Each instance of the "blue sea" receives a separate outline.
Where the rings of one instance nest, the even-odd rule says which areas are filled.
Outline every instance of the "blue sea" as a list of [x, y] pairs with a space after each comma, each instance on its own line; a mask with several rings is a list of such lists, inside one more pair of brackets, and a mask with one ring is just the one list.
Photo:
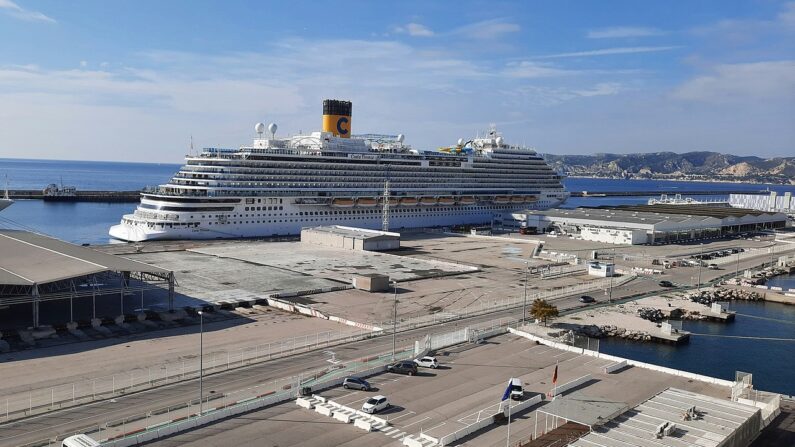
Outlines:
[[[611, 340], [603, 340], [600, 347], [603, 352], [707, 375], [732, 380], [736, 370], [754, 373], [754, 384], [759, 388], [795, 395], [795, 370], [791, 363], [795, 355], [795, 342], [728, 338], [694, 335], [689, 344], [678, 347]], [[175, 164], [163, 164], [0, 159], [0, 177], [7, 175], [11, 189], [40, 189], [51, 183], [62, 183], [83, 190], [138, 190], [146, 186], [165, 183], [180, 166]], [[45, 233], [74, 243], [101, 244], [111, 242], [107, 234], [108, 228], [118, 222], [123, 214], [133, 212], [136, 205], [132, 203], [55, 203], [36, 200], [19, 200], [0, 214], [0, 228], [23, 228]], [[733, 190], [756, 191], [767, 188], [780, 192], [795, 192], [795, 186], [665, 181], [568, 178], [563, 182], [569, 191], [648, 191], [652, 195], [640, 197], [614, 197], [572, 198], [566, 203], [567, 207], [646, 203], [649, 197], [659, 196], [658, 191], [710, 191], [713, 199], [727, 198], [721, 191]], [[729, 324], [698, 322], [684, 322], [684, 329], [697, 334], [759, 336], [795, 339], [795, 307], [774, 303], [739, 303], [731, 303], [738, 314], [736, 322]], [[795, 277], [776, 278], [771, 284], [795, 289]]]

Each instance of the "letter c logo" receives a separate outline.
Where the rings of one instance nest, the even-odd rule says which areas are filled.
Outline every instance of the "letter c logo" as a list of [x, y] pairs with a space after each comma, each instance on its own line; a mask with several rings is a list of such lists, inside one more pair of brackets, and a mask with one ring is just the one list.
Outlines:
[[340, 135], [344, 135], [348, 133], [349, 130], [347, 128], [343, 128], [343, 124], [347, 124], [349, 121], [347, 117], [340, 117], [337, 122], [337, 130]]

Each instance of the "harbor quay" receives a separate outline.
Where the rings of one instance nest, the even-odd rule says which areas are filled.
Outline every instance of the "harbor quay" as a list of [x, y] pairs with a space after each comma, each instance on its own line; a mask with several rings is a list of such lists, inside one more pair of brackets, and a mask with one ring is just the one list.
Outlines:
[[[29, 303], [10, 303], [3, 314], [29, 320], [2, 330], [7, 352], [0, 356], [0, 370], [7, 379], [0, 389], [0, 402], [6, 401], [6, 440], [0, 439], [0, 445], [17, 445], [24, 421], [57, 412], [70, 418], [87, 405], [141, 394], [190, 385], [202, 371], [217, 375], [219, 396], [241, 389], [235, 378], [244, 375], [251, 387], [260, 382], [245, 372], [250, 368], [266, 368], [272, 362], [285, 362], [296, 375], [308, 367], [355, 360], [389, 352], [393, 330], [399, 346], [415, 346], [425, 335], [478, 325], [505, 327], [527, 316], [525, 311], [536, 297], [547, 300], [561, 311], [560, 322], [574, 313], [625, 305], [640, 298], [638, 306], [655, 307], [654, 300], [720, 280], [735, 270], [741, 272], [770, 262], [770, 247], [783, 258], [793, 250], [770, 237], [705, 240], [702, 245], [625, 246], [544, 235], [475, 235], [420, 231], [401, 234], [400, 248], [382, 252], [346, 249], [298, 241], [161, 241], [80, 248], [174, 274], [173, 292], [167, 282], [136, 288], [135, 277], [107, 293], [43, 300], [38, 308], [39, 330], [33, 329]], [[702, 250], [725, 250], [731, 247], [744, 248], [744, 255], [715, 269], [681, 266], [665, 269], [654, 261], [686, 259]], [[89, 427], [74, 421], [50, 427], [44, 420], [24, 442], [58, 438], [66, 432]], [[382, 275], [394, 281], [383, 291], [369, 291], [354, 287], [354, 276]], [[146, 399], [120, 413], [121, 419], [174, 402], [183, 394], [169, 394], [169, 402]], [[615, 264], [619, 276], [608, 278], [588, 274], [588, 263], [594, 258]], [[91, 419], [99, 428], [112, 421], [101, 411]], [[202, 357], [196, 352], [199, 329], [203, 337]], [[644, 400], [668, 388], [645, 391]], [[664, 278], [674, 284], [673, 290], [658, 284]], [[595, 304], [580, 302], [583, 295], [594, 297]], [[705, 313], [705, 309], [689, 303], [685, 308]], [[57, 248], [52, 242], [38, 241], [42, 247]], [[346, 354], [346, 346], [364, 346]], [[668, 387], [683, 389], [675, 380]], [[640, 401], [624, 402], [630, 409]], [[99, 373], [93, 365], [106, 364]], [[89, 255], [73, 252], [81, 260]]]

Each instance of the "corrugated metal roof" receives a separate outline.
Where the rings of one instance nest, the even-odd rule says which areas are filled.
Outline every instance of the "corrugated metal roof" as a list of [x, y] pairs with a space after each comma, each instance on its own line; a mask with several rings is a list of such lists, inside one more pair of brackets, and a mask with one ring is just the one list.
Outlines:
[[47, 283], [69, 278], [107, 271], [126, 271], [156, 273], [162, 274], [170, 272], [168, 270], [120, 257], [99, 252], [89, 248], [76, 245], [38, 234], [16, 230], [0, 230], [0, 284], [15, 285], [29, 285]]
[[[570, 445], [577, 447], [624, 447], [628, 446], [647, 447], [688, 447], [692, 446], [717, 447], [733, 436], [743, 437], [740, 428], [749, 423], [758, 431], [760, 409], [754, 407], [673, 388], [669, 388], [591, 432]], [[676, 424], [676, 429], [668, 436], [657, 438], [655, 434], [658, 426], [666, 422]], [[687, 421], [683, 419], [684, 412], [694, 406], [699, 414], [698, 418]]]

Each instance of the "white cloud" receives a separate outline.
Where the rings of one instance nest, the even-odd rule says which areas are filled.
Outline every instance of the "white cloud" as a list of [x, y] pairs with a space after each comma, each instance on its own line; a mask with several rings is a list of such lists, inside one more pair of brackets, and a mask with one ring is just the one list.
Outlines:
[[469, 24], [458, 28], [452, 31], [451, 34], [455, 35], [484, 40], [489, 40], [499, 38], [506, 34], [518, 32], [522, 29], [518, 24], [500, 18], [496, 19], [486, 20]]
[[577, 90], [574, 91], [577, 95], [585, 97], [614, 95], [617, 94], [623, 90], [621, 84], [612, 82], [607, 82], [605, 83], [599, 83], [590, 88], [591, 89]]
[[783, 10], [779, 14], [777, 18], [780, 23], [791, 28], [791, 29], [795, 29], [795, 2], [789, 2], [784, 5]]
[[674, 98], [683, 100], [714, 103], [740, 103], [752, 101], [777, 101], [790, 102], [795, 99], [795, 60], [783, 60], [781, 61], [767, 61], [750, 63], [724, 64], [715, 67], [712, 74], [697, 77], [686, 82], [675, 90], [673, 94]]
[[527, 79], [532, 78], [537, 78], [554, 77], [570, 75], [577, 73], [576, 71], [563, 69], [554, 67], [548, 64], [541, 64], [529, 61], [520, 61], [522, 62], [510, 63], [508, 64], [503, 72], [507, 76], [515, 78], [523, 78]]
[[395, 28], [395, 32], [400, 33], [404, 33], [414, 37], [430, 37], [434, 36], [434, 32], [429, 28], [421, 24], [415, 23], [408, 23], [407, 25]]
[[0, 10], [11, 16], [21, 20], [32, 21], [39, 21], [52, 23], [56, 23], [56, 20], [40, 12], [27, 10], [21, 7], [12, 1], [10, 0], [0, 0]]
[[87, 61], [83, 60], [81, 60], [79, 64], [81, 65], [79, 66], [84, 68], [87, 67], [88, 63]]
[[538, 56], [539, 59], [552, 58], [586, 57], [612, 55], [642, 53], [668, 51], [680, 48], [679, 46], [646, 46], [642, 47], [620, 47], [574, 52], [561, 53], [548, 55]]
[[656, 36], [664, 34], [661, 30], [655, 28], [641, 27], [611, 27], [609, 28], [605, 28], [592, 30], [587, 33], [587, 37], [591, 39], [618, 38], [641, 37]]

